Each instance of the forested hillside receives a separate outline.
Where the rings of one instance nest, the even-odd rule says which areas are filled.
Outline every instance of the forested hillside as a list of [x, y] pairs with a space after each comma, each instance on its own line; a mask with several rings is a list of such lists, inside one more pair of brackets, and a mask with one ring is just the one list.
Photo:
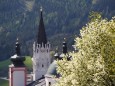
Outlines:
[[70, 47], [72, 43], [73, 45], [73, 40], [75, 36], [75, 35], [79, 35], [79, 31], [83, 25], [84, 26], [87, 23], [89, 19], [88, 18], [90, 12], [93, 11], [98, 11], [102, 13], [103, 17], [111, 18], [111, 17], [115, 15], [115, 0], [0, 0], [0, 60], [7, 59], [5, 58], [10, 58], [11, 54], [12, 56], [14, 52], [14, 46], [17, 36], [20, 40], [20, 42], [22, 46], [21, 49], [23, 55], [30, 55], [32, 50], [32, 44], [34, 41], [36, 37], [38, 28], [39, 20], [39, 10], [42, 5], [43, 8], [44, 14], [44, 19], [46, 30], [47, 35], [49, 40], [52, 44], [53, 49], [55, 49], [56, 46], [61, 45], [61, 43], [64, 37], [66, 37]]

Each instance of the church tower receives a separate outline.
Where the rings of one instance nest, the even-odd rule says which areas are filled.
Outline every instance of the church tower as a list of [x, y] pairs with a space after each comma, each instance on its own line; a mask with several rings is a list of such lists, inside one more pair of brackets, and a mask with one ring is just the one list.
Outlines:
[[37, 38], [36, 42], [34, 42], [33, 47], [33, 59], [32, 57], [33, 65], [33, 80], [36, 80], [44, 76], [45, 75], [50, 64], [50, 58], [51, 60], [50, 53], [50, 44], [51, 43], [47, 42], [47, 40], [44, 24], [43, 20], [43, 16], [42, 7], [40, 10], [40, 19], [38, 31]]
[[20, 49], [20, 43], [19, 43], [17, 38], [16, 47], [15, 45], [15, 50], [16, 52], [15, 53], [10, 59], [12, 63], [13, 64], [9, 65], [9, 86], [26, 86], [26, 82], [27, 76], [26, 72], [27, 72], [24, 62], [25, 61], [25, 57], [21, 56]]

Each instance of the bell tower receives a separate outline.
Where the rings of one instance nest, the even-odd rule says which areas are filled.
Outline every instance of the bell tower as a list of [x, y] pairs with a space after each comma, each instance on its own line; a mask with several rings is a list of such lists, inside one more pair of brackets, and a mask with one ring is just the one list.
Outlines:
[[47, 39], [44, 25], [43, 18], [43, 11], [41, 7], [40, 12], [40, 18], [38, 32], [37, 36], [37, 40], [34, 42], [33, 47], [33, 59], [32, 57], [33, 65], [33, 74], [34, 72], [33, 76], [33, 80], [36, 80], [44, 76], [46, 73], [51, 61], [49, 60], [51, 60], [50, 53], [50, 44], [51, 43], [47, 42]]

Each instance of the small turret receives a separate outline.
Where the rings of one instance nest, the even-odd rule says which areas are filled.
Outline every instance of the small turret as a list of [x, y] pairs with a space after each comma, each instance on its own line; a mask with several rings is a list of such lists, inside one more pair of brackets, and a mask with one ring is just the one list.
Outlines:
[[60, 58], [63, 58], [66, 54], [67, 56], [68, 51], [67, 53], [67, 46], [66, 39], [65, 37], [63, 42], [62, 49], [62, 55], [61, 53]]
[[21, 56], [20, 50], [20, 46], [19, 41], [17, 38], [15, 49], [15, 55], [12, 56], [11, 59], [12, 62], [15, 67], [24, 67], [25, 65], [24, 66], [25, 57]]
[[63, 47], [63, 54], [67, 54], [67, 47], [66, 38], [64, 38]]
[[60, 60], [59, 54], [58, 51], [58, 47], [57, 47], [54, 55], [54, 59], [57, 60], [57, 59]]

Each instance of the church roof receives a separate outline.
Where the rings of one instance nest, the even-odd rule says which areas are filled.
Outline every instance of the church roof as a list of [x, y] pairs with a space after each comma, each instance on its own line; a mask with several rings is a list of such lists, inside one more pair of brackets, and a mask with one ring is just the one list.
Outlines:
[[51, 65], [49, 67], [47, 72], [45, 76], [48, 77], [57, 76], [55, 77], [60, 77], [60, 74], [57, 73], [57, 62], [55, 61], [53, 61]]
[[43, 44], [41, 43], [46, 44], [47, 42], [47, 41], [45, 29], [43, 18], [43, 16], [42, 7], [40, 10], [40, 19], [38, 31], [37, 42], [39, 44]]
[[15, 47], [15, 54], [13, 56], [12, 55], [10, 59], [15, 67], [24, 67], [25, 66], [24, 61], [25, 61], [25, 57], [21, 56], [20, 49], [20, 43], [18, 41], [18, 39], [17, 39]]
[[40, 77], [42, 78], [35, 80], [37, 81], [34, 81], [27, 85], [25, 86], [45, 86], [46, 85], [45, 78], [46, 77]]

